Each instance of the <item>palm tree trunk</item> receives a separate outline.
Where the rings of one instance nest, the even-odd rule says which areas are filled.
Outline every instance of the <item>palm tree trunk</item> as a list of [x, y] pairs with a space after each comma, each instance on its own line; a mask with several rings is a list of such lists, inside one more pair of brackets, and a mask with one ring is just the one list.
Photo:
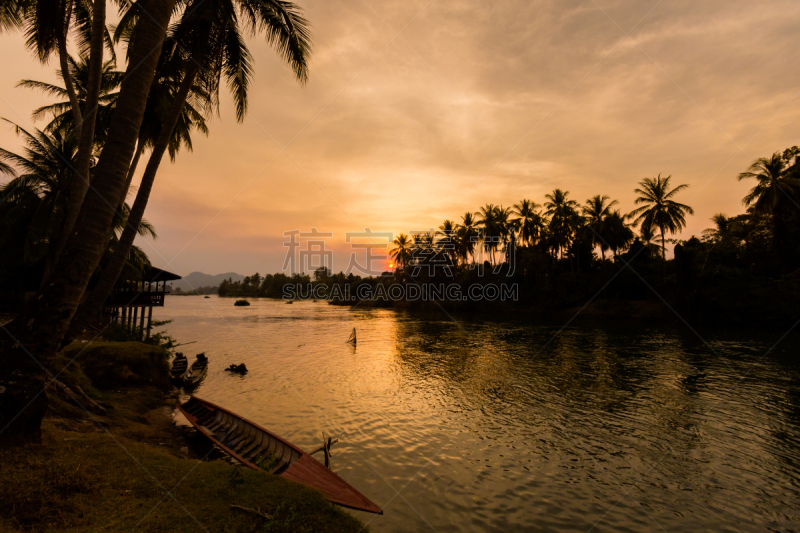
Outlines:
[[[147, 3], [148, 16], [140, 18], [136, 25], [130, 50], [128, 74], [122, 84], [103, 152], [98, 161], [91, 191], [88, 195], [75, 224], [75, 232], [69, 240], [49, 281], [32, 305], [19, 314], [6, 328], [13, 341], [3, 339], [4, 346], [0, 346], [0, 377], [6, 387], [5, 398], [0, 403], [0, 421], [10, 419], [13, 402], [7, 401], [10, 396], [23, 397], [32, 389], [23, 383], [11, 386], [5, 378], [18, 370], [38, 383], [40, 392], [44, 379], [44, 370], [61, 344], [80, 300], [106, 246], [108, 233], [124, 183], [144, 114], [148, 93], [153, 80], [159, 55], [158, 51], [165, 38], [167, 26], [176, 0], [160, 0]], [[0, 438], [9, 438], [32, 427], [39, 428], [41, 417], [28, 420], [25, 428], [4, 431]], [[96, 6], [105, 2], [94, 2]]]
[[73, 120], [75, 124], [75, 130], [74, 134], [80, 137], [81, 131], [82, 116], [79, 103], [73, 81], [69, 71], [68, 54], [66, 42], [66, 38], [65, 27], [69, 28], [69, 20], [71, 16], [72, 6], [71, 0], [66, 8], [64, 25], [59, 27], [58, 42], [58, 54], [62, 76], [68, 96], [73, 116]]
[[666, 261], [665, 240], [665, 236], [663, 227], [664, 226], [660, 227], [662, 242], [662, 276], [665, 280], [666, 274]]
[[[94, 136], [99, 98], [103, 60], [106, 10], [106, 2], [97, 0], [93, 4], [92, 19], [92, 33], [90, 47], [90, 62], [85, 106], [82, 119], [76, 126], [80, 126], [79, 144], [76, 159], [75, 174], [70, 181], [67, 199], [67, 211], [58, 240], [56, 241], [52, 263], [56, 265], [72, 233], [81, 210], [89, 185], [89, 172], [94, 142]], [[43, 276], [43, 282], [48, 281], [51, 272], [45, 272]], [[69, 78], [69, 71], [63, 73], [65, 80]]]
[[126, 182], [119, 200], [117, 203], [120, 207], [123, 204], [130, 188], [140, 157], [143, 152], [143, 136], [140, 136], [137, 142], [136, 149], [126, 178]]
[[75, 319], [75, 328], [80, 328], [99, 314], [105, 301], [109, 296], [125, 264], [138, 231], [149, 197], [159, 165], [168, 147], [172, 133], [179, 119], [199, 68], [196, 62], [191, 62], [172, 103], [168, 114], [163, 123], [144, 172], [136, 197], [122, 234], [109, 263], [105, 268], [91, 295], [80, 308]]

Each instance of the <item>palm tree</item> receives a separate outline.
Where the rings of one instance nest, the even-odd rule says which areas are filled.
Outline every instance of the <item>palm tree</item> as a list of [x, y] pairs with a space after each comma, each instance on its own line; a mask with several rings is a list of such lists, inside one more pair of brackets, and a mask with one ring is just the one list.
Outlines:
[[681, 231], [686, 223], [685, 218], [686, 214], [694, 214], [693, 210], [690, 206], [676, 202], [672, 198], [679, 192], [687, 188], [688, 184], [680, 184], [670, 191], [669, 184], [671, 175], [663, 179], [660, 174], [655, 178], [645, 178], [640, 183], [640, 187], [633, 191], [640, 195], [635, 199], [635, 204], [645, 204], [630, 213], [631, 217], [635, 216], [634, 225], [641, 223], [643, 227], [658, 228], [661, 234], [662, 248], [662, 258], [666, 263], [665, 235], [668, 230], [672, 234]]
[[631, 244], [635, 237], [634, 233], [626, 223], [627, 216], [622, 214], [617, 210], [607, 214], [603, 221], [603, 232], [601, 236], [607, 247], [611, 248], [616, 258], [620, 251], [627, 249]]
[[703, 234], [711, 237], [716, 240], [720, 240], [723, 239], [729, 235], [731, 230], [731, 218], [723, 213], [716, 213], [711, 219], [715, 227], [703, 230]]
[[455, 233], [456, 228], [456, 224], [454, 221], [447, 219], [441, 224], [435, 234], [441, 236], [440, 242], [444, 242], [445, 244], [451, 242], [452, 237]]
[[577, 210], [578, 206], [577, 202], [568, 198], [569, 192], [558, 189], [556, 189], [551, 193], [544, 196], [548, 200], [544, 205], [546, 209], [545, 213], [550, 217], [549, 227], [557, 253], [563, 258], [563, 250], [569, 246], [575, 229], [578, 216]]
[[457, 255], [456, 247], [457, 235], [456, 224], [454, 221], [447, 219], [440, 225], [436, 234], [440, 236], [440, 239], [436, 243], [439, 249], [453, 262], [457, 261]]
[[[0, 30], [23, 30], [26, 37], [26, 44], [43, 64], [47, 63], [51, 55], [57, 54], [61, 72], [69, 72], [70, 58], [68, 51], [68, 40], [71, 33], [81, 56], [88, 57], [99, 42], [101, 53], [103, 41], [108, 46], [108, 50], [114, 59], [114, 50], [105, 26], [105, 5], [95, 6], [86, 1], [52, 2], [41, 0], [12, 0], [3, 2], [0, 8]], [[78, 92], [72, 79], [65, 79], [65, 95], [68, 100], [68, 110], [73, 116], [74, 124], [79, 135], [83, 115], [89, 108], [80, 101]], [[96, 76], [103, 69], [102, 54], [93, 65]], [[95, 28], [103, 30], [96, 33], [97, 38], [93, 40], [92, 33]]]
[[[294, 4], [281, 0], [198, 0], [187, 8], [182, 19], [172, 34], [173, 45], [162, 51], [179, 87], [162, 122], [137, 193], [126, 228], [121, 236], [118, 250], [81, 312], [81, 322], [96, 316], [112, 289], [121, 271], [127, 251], [135, 239], [137, 226], [144, 213], [158, 168], [182, 113], [189, 94], [198, 81], [213, 102], [218, 102], [219, 78], [225, 77], [234, 99], [238, 121], [244, 120], [247, 104], [247, 91], [252, 72], [251, 57], [242, 37], [242, 29], [250, 32], [265, 31], [268, 41], [289, 64], [297, 80], [302, 84], [307, 80], [310, 51], [310, 39], [308, 24]], [[127, 35], [127, 29], [139, 15], [137, 11], [121, 21], [116, 35], [121, 38]], [[244, 28], [236, 16], [237, 7], [243, 14]]]
[[[66, 333], [79, 302], [106, 248], [112, 222], [117, 210], [116, 205], [106, 199], [119, 197], [135, 147], [138, 130], [141, 124], [150, 87], [153, 81], [158, 55], [151, 52], [160, 48], [164, 40], [169, 20], [174, 10], [175, 0], [148, 3], [147, 15], [136, 26], [135, 33], [128, 50], [128, 73], [122, 83], [104, 148], [94, 168], [91, 195], [68, 193], [70, 204], [80, 195], [80, 213], [61, 253], [49, 279], [34, 303], [19, 314], [8, 327], [34, 357], [45, 362], [51, 358]], [[96, 54], [95, 39], [103, 34], [103, 27], [97, 32], [93, 31], [96, 24], [104, 21], [105, 2], [94, 2], [91, 61], [103, 53]], [[12, 366], [21, 364], [23, 355], [19, 348], [13, 348], [0, 356], [0, 367], [7, 362]], [[78, 153], [80, 159], [83, 136], [87, 134], [88, 121], [84, 119]], [[91, 93], [87, 97], [86, 107], [94, 110]]]
[[411, 251], [412, 243], [407, 234], [399, 234], [393, 241], [395, 248], [390, 251], [390, 254], [401, 268], [405, 268], [411, 258]]
[[409, 265], [417, 266], [421, 265], [434, 258], [437, 253], [435, 243], [435, 234], [430, 230], [429, 232], [412, 232], [413, 239], [410, 248], [410, 258], [408, 262]]
[[474, 251], [475, 245], [480, 237], [480, 231], [477, 220], [472, 212], [466, 212], [462, 217], [462, 222], [458, 226], [458, 234], [460, 246], [460, 253], [466, 264], [467, 259], [470, 255], [474, 264]]
[[[99, 74], [103, 61], [103, 46], [106, 1], [96, 1], [91, 4], [89, 52], [91, 68], [86, 107], [89, 111], [81, 122], [76, 169], [70, 182], [68, 210], [57, 245], [57, 262], [50, 277], [33, 302], [19, 313], [13, 321], [5, 326], [16, 342], [0, 341], [0, 371], [5, 375], [19, 371], [26, 379], [6, 389], [4, 396], [15, 400], [0, 404], [0, 417], [10, 419], [18, 413], [14, 403], [42, 389], [45, 369], [63, 340], [75, 311], [106, 248], [116, 207], [109, 199], [118, 198], [135, 148], [135, 143], [158, 58], [152, 51], [161, 48], [176, 0], [161, 0], [157, 2], [147, 2], [147, 15], [138, 23], [128, 51], [128, 72], [121, 86], [114, 115], [103, 150], [92, 173], [92, 194], [86, 195], [94, 136], [94, 113], [99, 97]], [[28, 435], [38, 429], [47, 406], [47, 398], [42, 394], [12, 427], [3, 432], [2, 439]], [[20, 2], [32, 7], [38, 3]]]
[[[77, 60], [71, 56], [67, 56], [68, 69], [66, 76], [62, 70], [57, 70], [57, 76], [64, 82], [64, 87], [50, 83], [26, 79], [19, 82], [17, 86], [38, 90], [62, 100], [58, 102], [40, 107], [33, 111], [32, 118], [36, 120], [49, 117], [50, 121], [45, 128], [46, 132], [61, 130], [69, 135], [78, 128], [70, 99], [70, 85], [75, 94], [80, 109], [85, 108], [88, 90], [90, 65], [88, 56], [80, 56]], [[99, 103], [96, 110], [97, 120], [94, 143], [96, 149], [103, 146], [113, 112], [113, 108], [124, 73], [116, 70], [114, 60], [109, 60], [102, 65], [100, 77]]]
[[591, 231], [591, 241], [594, 246], [600, 246], [602, 259], [604, 261], [604, 253], [608, 246], [602, 237], [605, 226], [605, 220], [612, 212], [611, 208], [619, 202], [616, 200], [609, 202], [610, 197], [605, 195], [597, 195], [588, 199], [582, 209], [584, 217], [586, 218], [587, 224]]
[[[0, 169], [12, 176], [11, 180], [0, 188], [2, 199], [0, 206], [0, 247], [6, 252], [5, 256], [12, 263], [32, 266], [44, 258], [46, 263], [52, 259], [51, 250], [66, 211], [66, 196], [77, 152], [77, 138], [60, 129], [47, 133], [40, 130], [31, 133], [15, 125], [16, 130], [23, 138], [27, 146], [23, 156], [0, 148]], [[110, 258], [125, 224], [130, 208], [124, 204], [113, 221], [113, 233], [103, 258]], [[130, 253], [125, 265], [129, 269], [136, 264], [149, 264], [146, 255], [138, 248]], [[156, 238], [155, 228], [144, 220], [139, 229], [139, 236]]]
[[107, 34], [105, 25], [106, 11], [106, 2], [49, 2], [44, 0], [32, 1], [20, 0], [4, 3], [3, 29], [13, 29], [22, 28], [26, 34], [28, 47], [36, 52], [41, 62], [45, 63], [54, 52], [58, 55], [62, 73], [69, 71], [67, 40], [72, 29], [77, 43], [84, 54], [89, 56], [88, 79], [85, 102], [82, 110], [77, 98], [77, 94], [69, 76], [63, 76], [74, 122], [76, 135], [79, 139], [78, 152], [70, 185], [66, 215], [53, 251], [54, 259], [58, 259], [72, 233], [81, 209], [89, 184], [89, 172], [92, 162], [97, 114], [95, 111], [99, 103], [101, 73], [103, 66], [103, 55]]
[[789, 172], [787, 157], [776, 151], [771, 157], [758, 159], [749, 167], [747, 171], [739, 174], [738, 180], [754, 179], [758, 182], [742, 200], [745, 205], [753, 208], [756, 213], [772, 216], [773, 228], [777, 227], [778, 219], [777, 210], [783, 205], [790, 201], [796, 204], [800, 190], [800, 180]]
[[[148, 101], [144, 120], [140, 128], [136, 151], [128, 172], [123, 195], [118, 204], [123, 203], [128, 191], [140, 157], [155, 141], [161, 128], [162, 120], [171, 103], [178, 88], [168, 72], [168, 66], [161, 64], [156, 74], [156, 80], [148, 96]], [[192, 152], [191, 130], [196, 129], [207, 136], [208, 129], [201, 111], [207, 107], [210, 99], [201, 86], [195, 85], [191, 90], [191, 100], [185, 103], [178, 121], [169, 140], [168, 149], [169, 157], [173, 162], [182, 145]], [[119, 86], [125, 73], [114, 70], [115, 66], [112, 59], [105, 63], [101, 74], [100, 101], [96, 112], [98, 116], [95, 137], [97, 151], [103, 147], [112, 116]], [[75, 129], [73, 116], [69, 109], [69, 103], [63, 101], [37, 108], [31, 115], [36, 120], [51, 115], [51, 121], [44, 130], [48, 132], [58, 129], [68, 133]], [[85, 105], [86, 87], [88, 83], [88, 58], [84, 56], [77, 61], [70, 56], [68, 60], [70, 77], [73, 85], [77, 90], [77, 97], [80, 104]], [[22, 80], [17, 86], [39, 90], [64, 99], [67, 92], [64, 87], [34, 80]], [[63, 80], [64, 74], [59, 70], [57, 74]]]
[[519, 231], [519, 226], [518, 219], [512, 217], [514, 213], [513, 208], [504, 208], [500, 205], [496, 210], [496, 222], [502, 244], [506, 262], [510, 262], [510, 252], [516, 245], [517, 232]]
[[539, 237], [544, 226], [542, 217], [537, 210], [542, 206], [528, 199], [522, 199], [519, 203], [514, 205], [514, 214], [518, 216], [519, 232], [519, 237], [523, 244], [530, 245], [534, 243]]
[[487, 204], [481, 208], [477, 215], [478, 216], [477, 223], [482, 226], [481, 236], [483, 240], [483, 246], [490, 256], [492, 264], [495, 264], [495, 252], [499, 245], [501, 234], [501, 229], [498, 222], [498, 208], [493, 204]]
[[[52, 260], [52, 243], [57, 236], [63, 222], [67, 204], [67, 194], [77, 153], [77, 141], [74, 136], [65, 135], [60, 131], [49, 133], [38, 130], [31, 133], [14, 124], [17, 135], [21, 136], [26, 146], [23, 154], [17, 154], [0, 148], [0, 170], [13, 178], [0, 189], [2, 197], [0, 204], [0, 226], [2, 230], [0, 240], [6, 259], [30, 265], [45, 257], [45, 264]], [[22, 247], [16, 250], [11, 242], [19, 243]]]
[[659, 255], [660, 247], [655, 241], [660, 240], [661, 236], [655, 234], [655, 227], [647, 227], [643, 225], [640, 229], [640, 233], [639, 236], [642, 242], [653, 256]]
[[[180, 80], [176, 80], [169, 64], [164, 59], [166, 55], [162, 54], [156, 72], [156, 78], [149, 94], [143, 122], [140, 128], [136, 151], [129, 167], [125, 185], [119, 202], [121, 205], [127, 195], [140, 158], [148, 148], [153, 148], [164, 125], [164, 121], [170, 119], [167, 115], [173, 101], [180, 88]], [[191, 153], [192, 149], [191, 131], [195, 129], [205, 135], [209, 134], [203, 113], [207, 112], [212, 98], [201, 85], [195, 84], [191, 88], [167, 144], [167, 151], [173, 163], [182, 145]]]

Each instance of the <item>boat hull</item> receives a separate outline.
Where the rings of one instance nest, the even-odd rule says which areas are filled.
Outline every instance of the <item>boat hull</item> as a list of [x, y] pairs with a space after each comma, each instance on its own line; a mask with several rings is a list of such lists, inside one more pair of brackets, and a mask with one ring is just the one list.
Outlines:
[[332, 471], [298, 447], [252, 422], [208, 401], [193, 396], [185, 404], [178, 404], [178, 408], [195, 428], [232, 457], [251, 469], [277, 474], [286, 479], [300, 483], [320, 491], [328, 501], [351, 509], [380, 514], [384, 514], [381, 509]]
[[183, 387], [189, 389], [196, 387], [204, 378], [208, 370], [208, 363], [207, 361], [202, 365], [197, 367], [197, 362], [193, 363], [182, 377]]
[[173, 362], [170, 371], [170, 379], [172, 383], [176, 385], [180, 385], [183, 381], [188, 369], [188, 361], [184, 358], [176, 358]]

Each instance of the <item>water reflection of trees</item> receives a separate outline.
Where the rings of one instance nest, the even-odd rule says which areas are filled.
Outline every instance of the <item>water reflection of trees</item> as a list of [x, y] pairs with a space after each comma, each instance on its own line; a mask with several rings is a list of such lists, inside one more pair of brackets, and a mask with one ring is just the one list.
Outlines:
[[796, 355], [791, 355], [791, 340], [786, 356], [772, 354], [757, 366], [748, 380], [740, 381], [741, 374], [772, 345], [734, 332], [720, 337], [703, 332], [711, 347], [691, 331], [672, 327], [630, 327], [626, 325], [571, 328], [544, 327], [513, 320], [480, 321], [459, 319], [460, 327], [448, 319], [428, 320], [407, 315], [396, 323], [394, 356], [399, 385], [434, 403], [447, 432], [466, 429], [477, 437], [472, 444], [463, 443], [463, 457], [481, 466], [486, 460], [498, 465], [510, 460], [521, 468], [544, 462], [566, 469], [567, 477], [633, 487], [645, 477], [649, 490], [636, 496], [646, 505], [695, 509], [697, 497], [708, 503], [703, 512], [695, 510], [698, 523], [705, 521], [703, 513], [723, 513], [731, 510], [720, 495], [720, 486], [739, 494], [743, 516], [766, 506], [793, 512], [797, 505], [781, 498], [797, 498], [796, 487], [779, 497], [771, 494], [777, 481], [783, 485], [799, 476], [795, 457], [800, 444], [800, 383]]
[[690, 441], [696, 438], [697, 407], [692, 397], [698, 395], [704, 386], [704, 367], [691, 360], [672, 330], [616, 328], [561, 328], [532, 326], [519, 321], [480, 321], [422, 320], [407, 317], [398, 321], [395, 338], [399, 377], [409, 387], [435, 393], [438, 402], [448, 407], [480, 413], [472, 422], [495, 428], [501, 423], [504, 431], [518, 431], [527, 435], [545, 432], [584, 437], [594, 440], [601, 434], [622, 439], [645, 437], [647, 443], [667, 436]]

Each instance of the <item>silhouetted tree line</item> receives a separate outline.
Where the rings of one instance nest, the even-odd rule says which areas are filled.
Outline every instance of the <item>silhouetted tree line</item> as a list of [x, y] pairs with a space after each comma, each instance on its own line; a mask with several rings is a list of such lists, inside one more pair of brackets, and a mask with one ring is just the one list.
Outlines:
[[[670, 186], [671, 177], [645, 178], [635, 190], [637, 207], [630, 214], [614, 209], [618, 202], [600, 194], [580, 204], [559, 188], [546, 196], [543, 207], [527, 198], [510, 208], [488, 204], [462, 216], [460, 224], [446, 219], [436, 231], [397, 235], [391, 254], [398, 268], [381, 276], [365, 277], [317, 271], [314, 276], [254, 275], [240, 282], [223, 282], [219, 295], [284, 297], [284, 285], [318, 283], [340, 286], [332, 302], [349, 305], [439, 306], [454, 310], [502, 309], [543, 311], [578, 308], [591, 301], [615, 315], [627, 316], [626, 309], [634, 302], [657, 302], [661, 310], [679, 320], [673, 312], [696, 323], [782, 325], [796, 321], [799, 311], [796, 303], [800, 290], [800, 149], [793, 147], [754, 162], [738, 179], [756, 182], [743, 201], [746, 212], [735, 216], [718, 214], [711, 218], [714, 226], [687, 240], [670, 238], [686, 226], [686, 216], [694, 213], [691, 207], [674, 199], [687, 185]], [[354, 298], [361, 284], [389, 286], [394, 283], [458, 283], [465, 291], [471, 284], [517, 284], [520, 290], [518, 302], [454, 301], [444, 298], [436, 303], [381, 300], [363, 303]], [[668, 260], [666, 242], [674, 243], [674, 258]]]
[[296, 285], [300, 284], [306, 285], [311, 283], [311, 278], [307, 275], [294, 274], [292, 277], [282, 273], [270, 274], [263, 276], [256, 273], [251, 276], [247, 276], [241, 281], [223, 280], [220, 284], [218, 291], [218, 296], [241, 297], [259, 297], [282, 298], [284, 293], [284, 286], [289, 284]]
[[193, 295], [201, 295], [218, 294], [218, 286], [204, 286], [195, 288], [189, 291], [185, 291], [180, 287], [171, 288], [171, 293], [174, 295], [190, 296]]

